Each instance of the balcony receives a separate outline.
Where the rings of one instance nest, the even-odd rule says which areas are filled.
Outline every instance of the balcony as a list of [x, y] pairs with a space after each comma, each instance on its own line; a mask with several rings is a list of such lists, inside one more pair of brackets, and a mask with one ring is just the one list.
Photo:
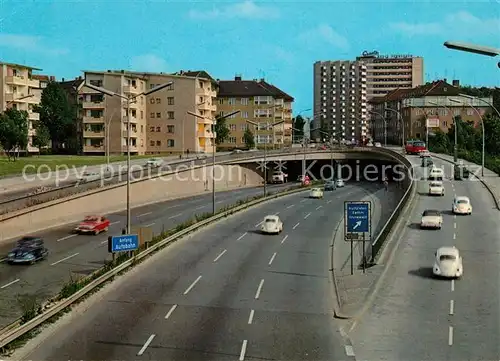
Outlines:
[[212, 112], [216, 111], [217, 109], [216, 105], [213, 104], [211, 105], [207, 103], [203, 103], [203, 104], [198, 105], [198, 109], [200, 110], [204, 110]]
[[28, 112], [28, 119], [36, 121], [40, 120], [40, 114], [35, 112], [30, 112], [32, 111]]
[[212, 138], [214, 133], [207, 131], [198, 131], [197, 133], [197, 137], [200, 138]]
[[104, 101], [99, 101], [101, 102], [84, 102], [82, 103], [82, 107], [85, 109], [104, 109], [105, 107]]
[[84, 145], [83, 147], [83, 151], [87, 153], [96, 152], [104, 152], [105, 150], [105, 148], [103, 144], [98, 144], [94, 145]]
[[28, 80], [26, 77], [22, 76], [6, 76], [5, 79], [5, 83], [9, 85], [26, 86], [28, 85]]
[[124, 85], [123, 88], [123, 92], [125, 93], [129, 93], [136, 94], [140, 93], [140, 91], [139, 87], [135, 86], [128, 85]]
[[98, 117], [84, 116], [82, 120], [85, 125], [85, 123], [98, 124], [104, 124], [105, 122], [104, 117]]
[[211, 125], [213, 124], [213, 120], [212, 120], [208, 118], [202, 118], [196, 117], [197, 123], [198, 124], [206, 124]]
[[35, 128], [31, 128], [29, 129], [28, 130], [28, 136], [32, 136], [36, 135], [36, 130]]
[[100, 131], [86, 130], [83, 133], [83, 137], [86, 138], [103, 138], [105, 137], [105, 133], [104, 130]]
[[[130, 137], [133, 138], [137, 138], [137, 134], [138, 134], [137, 130], [133, 130], [133, 128], [130, 133]], [[127, 130], [123, 130], [122, 132], [122, 136], [126, 138], [128, 137]]]
[[[137, 123], [138, 121], [138, 119], [137, 118], [132, 116], [131, 118], [130, 116], [130, 122], [133, 123]], [[128, 123], [129, 120], [127, 116], [123, 116], [122, 119], [122, 120], [124, 123]]]
[[40, 88], [40, 81], [38, 80], [32, 79], [28, 79], [28, 83], [27, 85], [32, 88]]

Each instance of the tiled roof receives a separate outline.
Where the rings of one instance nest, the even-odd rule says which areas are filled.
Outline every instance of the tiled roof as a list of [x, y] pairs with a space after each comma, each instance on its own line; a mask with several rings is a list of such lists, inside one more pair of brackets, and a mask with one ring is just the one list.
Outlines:
[[261, 79], [260, 81], [254, 80], [219, 80], [219, 86], [218, 97], [241, 97], [264, 96], [272, 96], [278, 98], [282, 98], [287, 101], [294, 101], [294, 98], [273, 85]]
[[34, 74], [33, 73], [32, 78], [36, 80], [49, 82], [50, 81], [55, 81], [55, 77], [53, 76], [44, 75], [38, 74]]
[[460, 94], [461, 90], [457, 87], [455, 87], [444, 80], [439, 80], [434, 82], [428, 83], [424, 85], [409, 89], [405, 88], [399, 88], [391, 92], [386, 95], [381, 97], [377, 97], [371, 100], [370, 103], [375, 104], [399, 100], [406, 98], [416, 98], [426, 96], [456, 96]]
[[80, 78], [68, 81], [62, 81], [58, 83], [66, 90], [76, 90], [84, 83], [84, 79], [78, 79]]
[[191, 71], [190, 70], [186, 71], [181, 70], [181, 71], [174, 73], [173, 74], [173, 75], [186, 76], [191, 77], [195, 77], [213, 80], [214, 82], [215, 78], [214, 80], [209, 73], [203, 70]]

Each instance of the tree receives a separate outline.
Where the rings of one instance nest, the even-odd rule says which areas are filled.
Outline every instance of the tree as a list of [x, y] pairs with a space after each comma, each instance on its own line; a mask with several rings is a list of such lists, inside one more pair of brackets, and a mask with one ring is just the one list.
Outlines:
[[216, 118], [215, 133], [216, 131], [216, 144], [218, 145], [224, 142], [229, 137], [230, 133], [230, 131], [226, 123], [226, 118], [223, 117], [219, 115]]
[[485, 133], [485, 150], [489, 155], [494, 156], [500, 156], [500, 149], [499, 145], [500, 139], [500, 119], [498, 116], [494, 116], [490, 114], [483, 117]]
[[0, 143], [10, 160], [16, 160], [16, 156], [15, 152], [26, 148], [28, 144], [28, 113], [26, 112], [11, 108], [0, 114]]
[[296, 142], [301, 140], [302, 139], [304, 135], [303, 128], [305, 124], [305, 122], [304, 118], [300, 115], [297, 115], [293, 121], [293, 128], [295, 128], [293, 131], [293, 137], [292, 142]]
[[62, 87], [56, 82], [50, 82], [42, 93], [40, 104], [34, 110], [40, 114], [40, 121], [46, 128], [50, 136], [52, 143], [52, 149], [54, 153], [62, 152], [63, 148], [67, 152], [73, 152], [77, 149], [71, 149], [77, 142], [77, 127], [76, 120], [74, 116], [75, 113]]
[[43, 148], [48, 146], [50, 142], [50, 135], [49, 131], [45, 125], [39, 121], [37, 121], [34, 125], [36, 132], [32, 140], [32, 145], [38, 148], [39, 148], [41, 154], [42, 147]]
[[248, 149], [252, 149], [255, 148], [255, 141], [253, 132], [247, 127], [243, 135], [243, 139], [245, 144]]

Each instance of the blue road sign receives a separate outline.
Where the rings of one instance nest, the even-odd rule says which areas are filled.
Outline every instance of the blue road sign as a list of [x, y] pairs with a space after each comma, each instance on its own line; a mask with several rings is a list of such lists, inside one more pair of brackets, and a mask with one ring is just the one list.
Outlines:
[[139, 249], [139, 238], [137, 234], [133, 234], [129, 235], [122, 235], [109, 237], [108, 252], [116, 252], [133, 251]]
[[351, 233], [366, 233], [370, 232], [370, 202], [346, 202], [345, 206], [346, 218], [346, 232]]

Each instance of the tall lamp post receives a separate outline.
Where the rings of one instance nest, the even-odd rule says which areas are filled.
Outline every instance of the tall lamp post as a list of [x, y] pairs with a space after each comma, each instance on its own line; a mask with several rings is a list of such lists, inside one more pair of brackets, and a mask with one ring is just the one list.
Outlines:
[[458, 142], [457, 131], [457, 122], [451, 111], [446, 105], [442, 105], [435, 102], [429, 101], [429, 104], [436, 106], [442, 106], [445, 110], [451, 114], [452, 114], [452, 117], [454, 125], [454, 163], [457, 163], [458, 159], [458, 145], [457, 147]]
[[[264, 197], [268, 196], [267, 195], [267, 142], [268, 138], [266, 134], [266, 139], [264, 149], [264, 165], [263, 169], [264, 173]], [[271, 127], [274, 131], [274, 127], [283, 123], [284, 123], [284, 120], [276, 122], [272, 123], [271, 124], [268, 120], [266, 123], [266, 130], [269, 130]], [[246, 122], [253, 125], [259, 130], [259, 124], [255, 122], [248, 120], [246, 120]]]
[[[486, 56], [495, 57], [500, 54], [500, 49], [496, 48], [483, 46], [469, 43], [460, 42], [446, 41], [443, 45], [449, 49], [455, 50], [472, 53]], [[500, 61], [497, 66], [500, 67]]]
[[320, 130], [320, 134], [321, 133], [329, 137], [330, 149], [331, 160], [332, 176], [332, 181], [334, 177], [333, 173], [334, 167], [334, 155], [333, 157], [334, 152], [333, 147], [334, 143], [334, 139], [336, 135], [342, 133], [342, 131], [335, 132], [331, 134]]
[[381, 117], [384, 123], [384, 146], [387, 147], [387, 121], [384, 115], [381, 113], [371, 110], [368, 111], [368, 112], [379, 116]]
[[152, 94], [161, 90], [173, 84], [173, 82], [170, 82], [158, 85], [158, 86], [143, 92], [133, 95], [129, 94], [128, 96], [123, 94], [119, 93], [100, 87], [89, 84], [85, 81], [84, 86], [88, 88], [99, 92], [105, 95], [111, 96], [111, 97], [115, 96], [126, 100], [127, 118], [127, 184], [126, 188], [127, 196], [127, 223], [126, 228], [127, 234], [131, 234], [131, 218], [130, 195], [130, 174], [131, 162], [130, 145], [131, 133], [130, 135], [131, 127], [131, 115], [130, 106], [138, 97], [143, 95], [146, 96]]
[[396, 113], [397, 115], [398, 122], [401, 123], [402, 131], [402, 146], [404, 149], [405, 143], [405, 125], [402, 118], [401, 113], [400, 111], [392, 108], [386, 107], [385, 109], [386, 111], [390, 111]]
[[[215, 128], [217, 120], [218, 119], [213, 118], [208, 118], [190, 111], [187, 111], [188, 114], [200, 119], [209, 120], [212, 122], [212, 204], [212, 212], [215, 216], [216, 211], [215, 182], [215, 173], [216, 151], [216, 135]], [[237, 110], [218, 118], [220, 120], [226, 119], [236, 114], [240, 113], [240, 110]]]

